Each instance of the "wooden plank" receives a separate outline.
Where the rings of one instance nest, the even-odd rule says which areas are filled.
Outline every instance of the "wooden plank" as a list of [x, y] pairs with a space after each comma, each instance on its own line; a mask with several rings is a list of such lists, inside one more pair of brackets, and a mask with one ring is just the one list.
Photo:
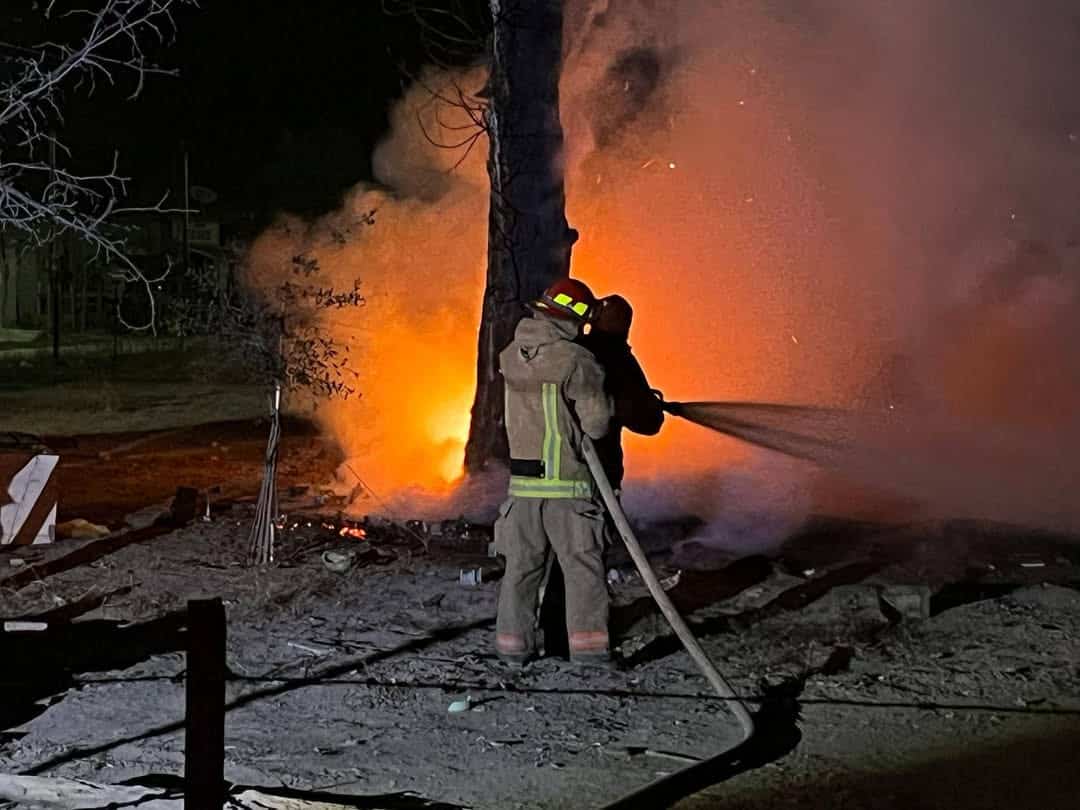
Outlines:
[[54, 539], [57, 507], [57, 470], [59, 455], [23, 449], [0, 450], [0, 545], [26, 545], [48, 543]]
[[82, 565], [88, 564], [130, 545], [152, 539], [176, 530], [178, 527], [170, 521], [159, 521], [152, 525], [141, 529], [133, 530], [91, 542], [63, 556], [20, 569], [17, 573], [0, 579], [0, 589], [18, 590], [31, 583]]
[[[165, 513], [150, 526], [132, 530], [91, 542], [63, 556], [27, 567], [10, 576], [0, 579], [0, 589], [8, 589], [17, 590], [31, 583], [82, 565], [88, 564], [133, 544], [146, 541], [172, 532], [188, 524], [189, 509], [182, 514], [175, 512]], [[227, 505], [230, 501], [222, 501], [218, 503]]]
[[[153, 788], [136, 785], [110, 785], [65, 778], [0, 774], [0, 800], [24, 803], [64, 810], [100, 810], [107, 807], [129, 807], [141, 810], [182, 810], [184, 799], [164, 788]], [[342, 797], [348, 804], [334, 802], [332, 795], [314, 794], [319, 798], [307, 799], [300, 796], [280, 795], [249, 788], [237, 788], [230, 798], [229, 807], [238, 810], [347, 810], [361, 805]], [[365, 801], [364, 806], [375, 807]]]
[[132, 586], [124, 586], [107, 592], [92, 594], [77, 600], [40, 613], [22, 617], [15, 617], [15, 620], [35, 622], [41, 622], [51, 625], [69, 622], [104, 605], [112, 599], [129, 594], [133, 590]]
[[[138, 786], [103, 785], [72, 779], [0, 774], [0, 799], [21, 803], [29, 803], [70, 810], [79, 810], [83, 808], [117, 807], [127, 805], [153, 809], [159, 805], [154, 799], [165, 796], [166, 791]], [[179, 801], [170, 806], [178, 807]]]

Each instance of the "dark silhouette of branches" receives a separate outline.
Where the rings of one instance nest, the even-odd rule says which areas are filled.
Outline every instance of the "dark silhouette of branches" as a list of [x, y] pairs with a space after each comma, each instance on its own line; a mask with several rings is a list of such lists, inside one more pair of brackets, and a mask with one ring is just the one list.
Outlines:
[[[412, 80], [428, 92], [429, 98], [416, 110], [416, 120], [423, 136], [430, 144], [438, 148], [450, 150], [464, 149], [462, 153], [448, 171], [454, 171], [468, 158], [474, 148], [488, 133], [487, 117], [488, 107], [486, 101], [475, 95], [468, 94], [453, 76], [446, 80], [446, 84], [440, 88], [431, 87], [422, 77], [416, 77]], [[463, 112], [467, 119], [467, 123], [455, 124], [445, 122], [442, 117], [442, 110], [446, 106]], [[435, 123], [440, 130], [451, 134], [446, 140], [432, 133], [424, 119], [424, 112], [435, 106], [434, 117]]]
[[487, 40], [491, 29], [489, 9], [486, 0], [381, 0], [383, 12], [390, 17], [405, 18], [417, 28], [426, 60], [430, 63], [445, 70], [476, 65], [485, 58]]
[[[424, 89], [431, 97], [416, 110], [417, 123], [425, 139], [436, 148], [464, 151], [448, 171], [453, 172], [464, 162], [487, 133], [487, 102], [481, 95], [467, 93], [456, 79], [461, 72], [487, 63], [491, 21], [490, 9], [486, 0], [381, 0], [384, 13], [389, 17], [406, 18], [414, 25], [421, 38], [421, 47], [427, 63], [440, 69], [440, 87], [433, 86], [424, 76], [404, 65], [400, 66], [402, 73], [411, 83]], [[444, 111], [447, 107], [465, 115], [462, 123], [444, 121]], [[433, 122], [425, 117], [433, 104], [436, 108]]]
[[139, 96], [149, 76], [175, 74], [151, 60], [148, 48], [170, 44], [176, 30], [174, 11], [182, 6], [197, 6], [196, 0], [101, 0], [92, 8], [68, 7], [57, 0], [50, 0], [42, 10], [45, 21], [54, 21], [76, 32], [67, 41], [45, 40], [31, 45], [0, 41], [0, 231], [15, 233], [25, 245], [39, 246], [70, 232], [93, 247], [95, 259], [115, 267], [123, 281], [142, 287], [150, 301], [147, 323], [126, 326], [137, 329], [154, 329], [156, 312], [152, 286], [160, 281], [169, 269], [148, 275], [128, 253], [127, 231], [121, 223], [126, 215], [138, 212], [168, 212], [165, 195], [151, 206], [125, 206], [130, 178], [121, 173], [118, 154], [109, 167], [98, 172], [76, 172], [59, 164], [73, 155], [55, 132], [64, 124], [64, 104], [72, 94], [94, 95], [101, 84], [115, 89], [122, 81], [130, 84], [128, 99]]
[[[180, 335], [208, 335], [214, 337], [231, 369], [236, 368], [246, 377], [271, 389], [278, 384], [286, 394], [305, 391], [319, 398], [348, 397], [354, 394], [356, 373], [350, 366], [348, 344], [337, 339], [327, 327], [329, 311], [362, 307], [365, 302], [359, 277], [343, 289], [325, 282], [318, 260], [305, 252], [292, 256], [274, 284], [259, 288], [249, 277], [231, 290], [221, 290], [215, 268], [188, 271], [191, 285], [190, 296], [176, 299], [169, 323], [171, 330]], [[359, 220], [364, 226], [374, 225], [374, 211]]]

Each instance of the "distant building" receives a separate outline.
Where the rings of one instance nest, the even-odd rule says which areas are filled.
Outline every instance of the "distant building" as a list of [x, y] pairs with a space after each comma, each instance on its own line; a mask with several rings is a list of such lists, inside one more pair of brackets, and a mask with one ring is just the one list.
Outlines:
[[62, 325], [69, 329], [101, 328], [109, 294], [107, 280], [100, 269], [91, 267], [93, 254], [86, 244], [70, 235], [65, 235], [48, 244], [39, 246], [28, 244], [25, 239], [8, 233], [0, 236], [0, 328], [47, 329], [51, 323], [53, 288], [49, 269], [55, 265], [60, 281], [60, 311]]
[[[144, 291], [135, 286], [125, 291], [122, 266], [103, 262], [88, 244], [69, 233], [43, 246], [31, 246], [16, 234], [0, 232], [0, 328], [51, 330], [54, 286], [50, 270], [54, 266], [58, 275], [61, 332], [117, 329], [116, 303], [120, 300], [126, 318], [134, 324], [148, 309]], [[170, 298], [192, 293], [193, 285], [186, 269], [201, 273], [223, 288], [229, 285], [232, 272], [221, 239], [221, 223], [205, 218], [191, 218], [187, 228], [187, 252], [185, 247], [183, 215], [175, 214], [147, 214], [129, 224], [127, 254], [149, 278], [168, 273], [154, 288], [162, 305]]]

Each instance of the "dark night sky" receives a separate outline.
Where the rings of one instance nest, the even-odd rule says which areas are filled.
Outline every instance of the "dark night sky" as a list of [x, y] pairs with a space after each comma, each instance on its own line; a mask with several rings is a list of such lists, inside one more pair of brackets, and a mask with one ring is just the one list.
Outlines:
[[[423, 40], [421, 26], [409, 16], [385, 14], [380, 0], [305, 0], [301, 2], [269, 2], [265, 0], [203, 0], [200, 8], [180, 11], [176, 41], [170, 48], [154, 50], [159, 63], [180, 70], [180, 78], [152, 77], [139, 100], [123, 101], [124, 92], [104, 89], [91, 99], [75, 99], [66, 108], [64, 138], [82, 159], [107, 160], [113, 149], [120, 148], [123, 171], [137, 178], [132, 190], [141, 197], [154, 197], [166, 188], [180, 188], [182, 143], [188, 144], [192, 182], [213, 187], [231, 212], [252, 211], [260, 220], [281, 208], [313, 214], [333, 207], [343, 191], [370, 174], [370, 153], [385, 129], [388, 110], [410, 75], [433, 51]], [[36, 34], [10, 22], [21, 17], [23, 26], [38, 17], [26, 11], [32, 0], [4, 0], [0, 38], [32, 41]], [[469, 2], [471, 8], [482, 9], [483, 2]], [[444, 6], [462, 0], [442, 0]], [[479, 10], [474, 18], [482, 26]]]

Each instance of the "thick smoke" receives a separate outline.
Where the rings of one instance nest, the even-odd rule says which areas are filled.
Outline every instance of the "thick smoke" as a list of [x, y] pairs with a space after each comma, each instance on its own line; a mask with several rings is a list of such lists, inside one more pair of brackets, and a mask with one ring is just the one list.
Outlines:
[[[465, 112], [434, 100], [433, 93], [457, 94], [456, 88], [476, 90], [484, 77], [472, 75], [451, 77], [432, 74], [411, 90], [392, 115], [392, 130], [373, 158], [379, 186], [357, 185], [336, 213], [308, 225], [286, 218], [255, 241], [248, 260], [255, 278], [274, 279], [274, 268], [287, 264], [290, 256], [303, 252], [317, 259], [324, 278], [342, 287], [359, 276], [366, 303], [360, 310], [329, 310], [324, 323], [337, 340], [350, 346], [350, 365], [358, 371], [359, 397], [331, 401], [319, 408], [315, 416], [339, 444], [348, 461], [338, 473], [343, 491], [363, 490], [357, 509], [417, 518], [430, 516], [434, 501], [420, 494], [446, 490], [447, 484], [459, 475], [475, 376], [475, 339], [484, 274], [487, 179], [484, 167], [486, 145], [482, 141], [463, 159], [463, 151], [434, 145], [460, 140], [470, 122]], [[374, 210], [374, 225], [357, 224]], [[442, 127], [459, 127], [448, 135]]]
[[[1037, 12], [1007, 0], [942, 3], [926, 0], [724, 2], [615, 0], [591, 4], [590, 29], [574, 37], [565, 87], [574, 169], [570, 217], [584, 226], [578, 267], [629, 296], [639, 311], [634, 343], [658, 385], [674, 398], [810, 402], [891, 410], [891, 426], [863, 437], [868, 448], [838, 466], [844, 477], [810, 480], [803, 466], [758, 465], [731, 458], [731, 476], [760, 480], [759, 497], [731, 499], [724, 487], [710, 488], [719, 515], [708, 534], [745, 539], [744, 516], [770, 510], [797, 479], [830, 509], [905, 510], [893, 517], [966, 516], [1080, 529], [1068, 484], [1080, 476], [1076, 412], [1080, 390], [1080, 355], [1073, 350], [1078, 327], [1076, 197], [1080, 190], [1079, 101], [1068, 87], [1080, 61], [1080, 38], [1069, 2], [1040, 3]], [[681, 425], [667, 437], [670, 453], [650, 453], [646, 442], [633, 442], [629, 468], [660, 475], [675, 453], [710, 468], [732, 448]], [[806, 498], [789, 497], [792, 518]], [[598, 105], [597, 87], [613, 99]]]
[[[1080, 64], [1080, 36], [1067, 0], [1044, 0], [1036, 9], [1010, 0], [730, 0], [583, 0], [569, 3], [562, 115], [567, 137], [568, 216], [581, 235], [573, 271], [601, 294], [619, 291], [637, 312], [631, 340], [652, 382], [671, 398], [815, 403], [889, 411], [892, 428], [869, 438], [880, 463], [830, 478], [671, 419], [659, 438], [628, 441], [629, 505], [692, 510], [710, 520], [706, 540], [743, 549], [774, 543], [813, 510], [908, 509], [910, 514], [981, 517], [1079, 529], [1068, 485], [1080, 476], [1078, 312], [1080, 100], [1068, 87]], [[361, 477], [394, 508], [441, 507], [408, 494], [440, 484], [440, 472], [453, 473], [468, 414], [483, 272], [487, 200], [483, 142], [451, 173], [459, 152], [433, 147], [422, 131], [453, 141], [454, 110], [431, 100], [430, 89], [446, 87], [447, 77], [433, 76], [406, 97], [374, 165], [387, 190], [357, 189], [338, 215], [304, 229], [304, 244], [344, 277], [362, 276], [370, 301], [354, 324], [363, 399], [322, 412]], [[329, 238], [341, 220], [377, 207], [376, 225], [341, 245]], [[296, 241], [271, 232], [253, 249], [254, 265], [296, 250]]]

